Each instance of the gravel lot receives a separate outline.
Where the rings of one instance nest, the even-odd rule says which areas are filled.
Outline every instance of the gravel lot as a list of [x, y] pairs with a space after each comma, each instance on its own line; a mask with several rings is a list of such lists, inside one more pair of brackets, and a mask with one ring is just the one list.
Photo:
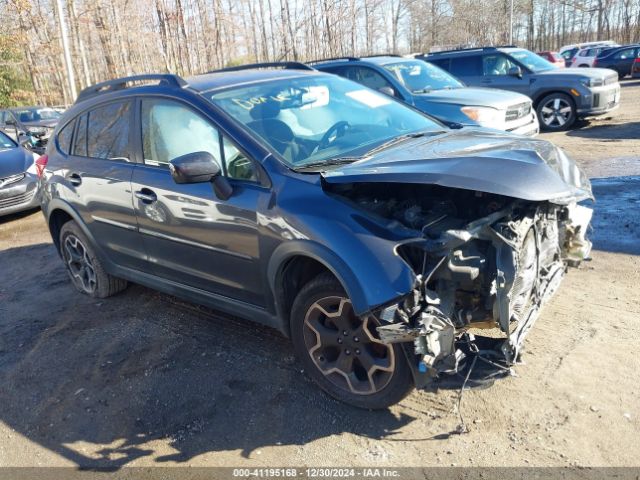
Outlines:
[[516, 368], [517, 375], [498, 381], [490, 388], [465, 392], [461, 409], [470, 430], [466, 435], [450, 434], [459, 423], [455, 390], [415, 393], [388, 411], [370, 412], [353, 409], [325, 396], [301, 374], [290, 344], [276, 332], [206, 310], [135, 285], [112, 299], [96, 301], [76, 293], [67, 278], [39, 211], [0, 219], [0, 466], [100, 466], [104, 467], [185, 465], [200, 466], [640, 466], [640, 390], [637, 350], [640, 331], [640, 140], [640, 81], [625, 81], [621, 108], [610, 118], [584, 122], [573, 132], [541, 135], [564, 147], [595, 179], [596, 207], [593, 261], [570, 273], [529, 336], [523, 363]]

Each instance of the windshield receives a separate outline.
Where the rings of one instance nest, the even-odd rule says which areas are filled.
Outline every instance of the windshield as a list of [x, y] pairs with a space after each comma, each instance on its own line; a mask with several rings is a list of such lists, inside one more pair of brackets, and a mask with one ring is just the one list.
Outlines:
[[4, 133], [0, 132], [0, 148], [12, 148], [17, 146], [15, 142], [6, 135]]
[[315, 75], [310, 77], [276, 80], [210, 94], [211, 101], [253, 131], [282, 156], [289, 165], [296, 168], [343, 157], [360, 155], [393, 138], [426, 130], [435, 131], [444, 131], [445, 127], [426, 116], [382, 94], [340, 77], [331, 75]]
[[461, 88], [465, 86], [453, 76], [436, 66], [426, 62], [417, 60], [413, 61], [406, 61], [385, 65], [384, 68], [389, 71], [407, 88], [414, 93], [425, 93], [433, 90]]
[[26, 108], [22, 109], [17, 109], [13, 110], [14, 115], [17, 117], [20, 122], [32, 122], [44, 120], [56, 120], [61, 117], [61, 113], [51, 108]]
[[540, 72], [555, 69], [555, 66], [545, 59], [539, 56], [534, 53], [527, 50], [511, 50], [507, 52], [509, 55], [523, 64], [533, 72]]

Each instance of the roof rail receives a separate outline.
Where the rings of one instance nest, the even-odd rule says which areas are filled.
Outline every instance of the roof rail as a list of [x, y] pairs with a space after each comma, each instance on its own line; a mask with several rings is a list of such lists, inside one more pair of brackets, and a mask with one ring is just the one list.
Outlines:
[[316, 70], [309, 66], [300, 62], [286, 61], [288, 62], [273, 62], [257, 63], [228, 67], [207, 72], [208, 73], [212, 73], [229, 72], [263, 68], [278, 67], [285, 69], [312, 70]]
[[359, 61], [360, 59], [359, 57], [347, 56], [341, 56], [337, 57], [333, 57], [329, 58], [312, 60], [305, 63], [309, 64], [313, 64], [332, 61], [340, 60], [355, 61]]
[[446, 54], [450, 53], [470, 51], [477, 51], [475, 50], [484, 51], [488, 51], [495, 50], [498, 48], [507, 48], [505, 47], [488, 46], [490, 47], [474, 47], [455, 49], [445, 50], [441, 51], [433, 52], [426, 54], [419, 55], [419, 57], [424, 57], [432, 55]]
[[372, 54], [360, 57], [363, 58], [383, 57], [398, 57], [402, 58], [402, 56], [397, 54], [389, 53], [382, 53], [380, 54]]
[[158, 83], [177, 88], [183, 88], [188, 85], [186, 81], [177, 75], [173, 74], [143, 74], [115, 79], [103, 82], [87, 87], [81, 91], [76, 99], [75, 103], [88, 99], [97, 95], [110, 92], [124, 89], [127, 87], [127, 83], [147, 81], [158, 81]]

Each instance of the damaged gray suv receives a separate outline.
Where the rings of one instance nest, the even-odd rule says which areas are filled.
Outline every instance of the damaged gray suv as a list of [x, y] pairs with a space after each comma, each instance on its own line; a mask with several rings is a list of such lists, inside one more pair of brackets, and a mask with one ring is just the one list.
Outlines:
[[77, 290], [94, 297], [109, 297], [134, 282], [270, 326], [290, 337], [305, 371], [324, 391], [343, 401], [363, 408], [384, 408], [399, 401], [415, 387], [421, 388], [464, 369], [474, 355], [490, 356], [493, 362], [507, 366], [517, 361], [525, 335], [570, 265], [576, 265], [589, 255], [591, 244], [585, 237], [592, 210], [577, 203], [592, 197], [588, 179], [564, 153], [548, 142], [477, 128], [451, 129], [385, 95], [339, 77], [319, 72], [300, 63], [241, 66], [183, 80], [174, 75], [150, 75], [120, 79], [87, 88], [62, 118], [39, 166], [43, 211], [54, 242]]

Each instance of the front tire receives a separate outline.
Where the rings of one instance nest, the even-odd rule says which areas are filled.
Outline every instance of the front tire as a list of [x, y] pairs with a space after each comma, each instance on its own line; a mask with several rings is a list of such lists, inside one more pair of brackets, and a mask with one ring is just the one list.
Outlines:
[[577, 119], [575, 102], [566, 94], [558, 92], [547, 95], [541, 99], [536, 109], [538, 116], [541, 128], [548, 131], [562, 131], [571, 127]]
[[105, 298], [113, 295], [125, 289], [127, 285], [126, 281], [113, 276], [106, 273], [91, 244], [86, 236], [74, 221], [69, 221], [62, 226], [59, 237], [60, 250], [67, 271], [75, 287], [80, 292], [95, 298]]
[[403, 351], [399, 344], [386, 345], [381, 342], [375, 328], [377, 321], [372, 315], [362, 318], [355, 315], [350, 301], [340, 283], [330, 274], [321, 274], [302, 288], [294, 302], [291, 314], [291, 325], [292, 339], [296, 353], [310, 378], [331, 396], [341, 401], [360, 408], [373, 409], [383, 409], [397, 403], [405, 397], [413, 388], [412, 376]]

